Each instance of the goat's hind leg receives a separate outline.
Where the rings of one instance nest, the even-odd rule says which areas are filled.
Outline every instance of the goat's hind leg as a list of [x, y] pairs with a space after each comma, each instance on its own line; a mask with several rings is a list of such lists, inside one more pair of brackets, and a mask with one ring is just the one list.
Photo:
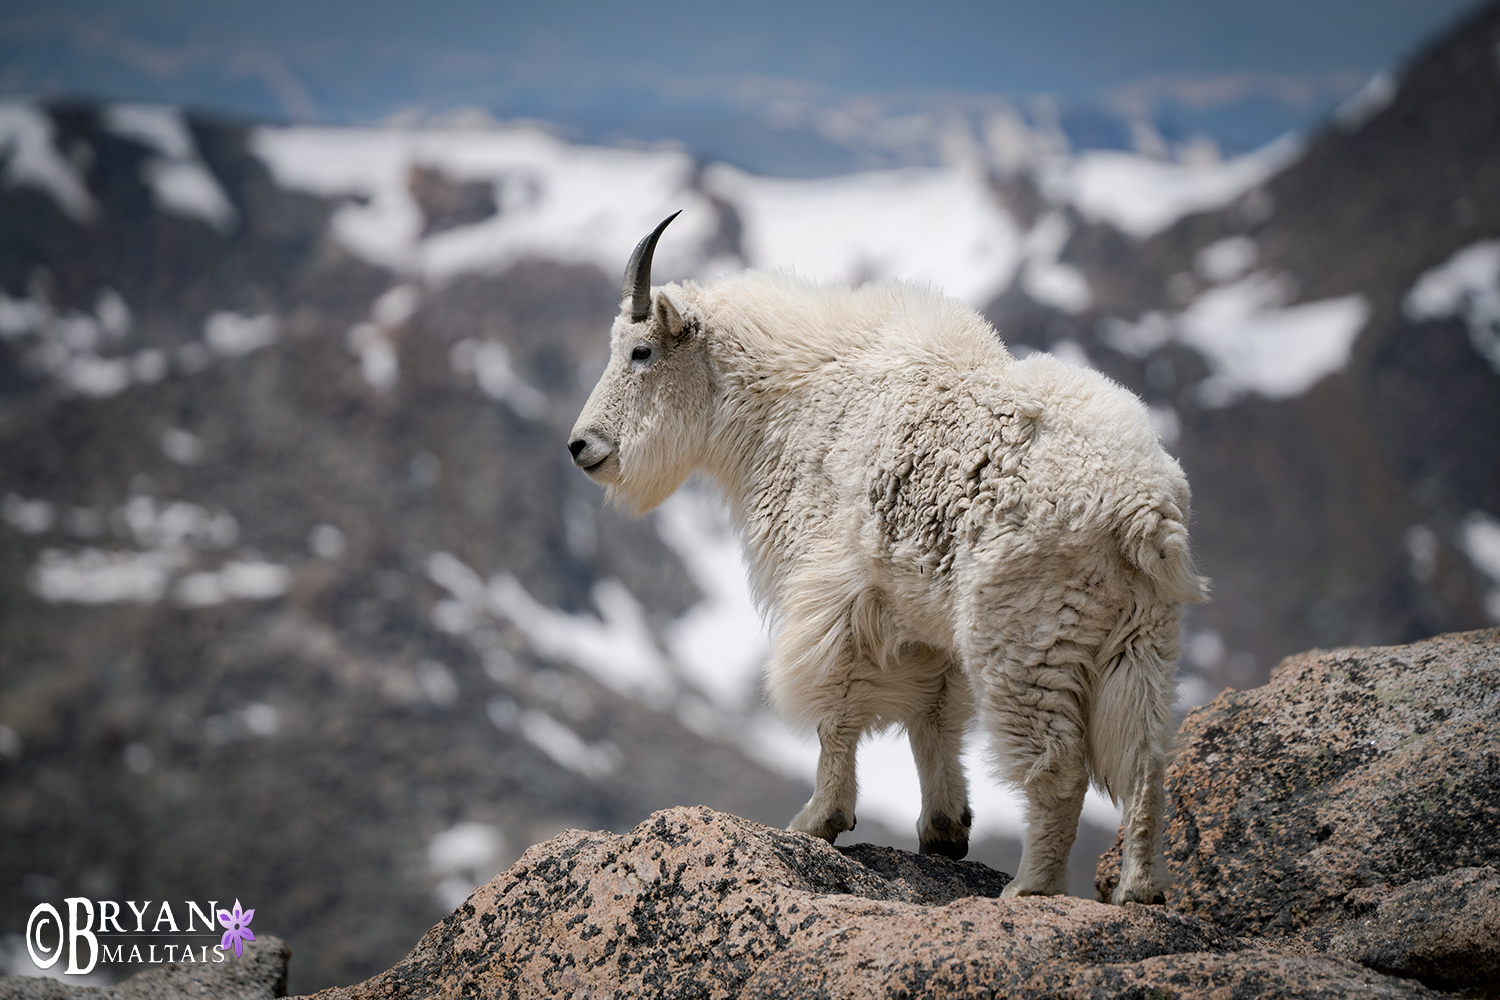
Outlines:
[[1123, 809], [1123, 844], [1121, 878], [1109, 901], [1117, 904], [1130, 903], [1165, 904], [1165, 890], [1171, 883], [1165, 867], [1162, 846], [1165, 798], [1164, 785], [1164, 753], [1156, 740], [1147, 740], [1138, 751], [1136, 772], [1130, 776]]
[[1087, 787], [1087, 778], [1069, 766], [1038, 773], [1022, 786], [1028, 802], [1027, 825], [1021, 861], [1015, 879], [1005, 888], [1004, 896], [1063, 895], [1068, 891], [1068, 864]]
[[972, 815], [968, 801], [967, 784], [960, 757], [965, 727], [972, 714], [972, 700], [966, 678], [948, 660], [933, 652], [935, 672], [927, 678], [934, 687], [918, 712], [906, 720], [906, 726], [921, 785], [922, 807], [917, 829], [921, 854], [941, 855], [958, 860], [967, 855]]
[[1019, 785], [1028, 802], [1027, 825], [1019, 871], [1004, 892], [1005, 896], [1064, 895], [1068, 888], [1068, 862], [1088, 784], [1080, 677], [1086, 650], [1062, 640], [1043, 652], [1029, 650], [1031, 662], [1007, 661], [984, 673], [983, 709], [1005, 777]]
[[1120, 734], [1121, 746], [1094, 745], [1096, 770], [1114, 775], [1105, 782], [1123, 794], [1123, 850], [1120, 882], [1110, 897], [1113, 903], [1163, 904], [1170, 881], [1163, 858], [1165, 745], [1176, 685], [1172, 662], [1176, 654], [1178, 628], [1175, 609], [1167, 608], [1158, 619], [1144, 621], [1111, 670], [1104, 675], [1096, 693], [1090, 734], [1096, 742], [1108, 733]]

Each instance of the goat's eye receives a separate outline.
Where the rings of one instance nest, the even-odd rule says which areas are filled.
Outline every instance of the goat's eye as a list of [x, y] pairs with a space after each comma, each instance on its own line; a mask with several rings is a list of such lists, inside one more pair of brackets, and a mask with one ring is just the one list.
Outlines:
[[631, 354], [632, 361], [646, 361], [650, 359], [652, 354], [650, 346], [641, 345], [634, 348]]

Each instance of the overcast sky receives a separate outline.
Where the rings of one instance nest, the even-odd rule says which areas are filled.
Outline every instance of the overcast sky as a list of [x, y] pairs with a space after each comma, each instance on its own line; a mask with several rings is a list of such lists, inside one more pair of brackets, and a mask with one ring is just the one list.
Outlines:
[[471, 104], [500, 117], [530, 116], [574, 123], [594, 132], [601, 121], [640, 122], [763, 110], [781, 100], [878, 107], [892, 113], [946, 100], [1049, 94], [1067, 102], [1115, 109], [1177, 110], [1189, 116], [1254, 105], [1261, 133], [1320, 116], [1374, 72], [1395, 65], [1473, 6], [1472, 0], [1056, 0], [924, 3], [763, 0], [753, 3], [554, 0], [548, 4], [450, 0], [7, 0], [0, 8], [0, 95], [64, 95], [168, 101], [265, 118], [343, 123], [376, 122], [406, 108], [433, 112]]

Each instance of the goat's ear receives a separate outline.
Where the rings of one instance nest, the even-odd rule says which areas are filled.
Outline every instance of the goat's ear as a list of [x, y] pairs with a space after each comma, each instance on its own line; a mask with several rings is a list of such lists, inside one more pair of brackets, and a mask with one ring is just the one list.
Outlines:
[[681, 306], [667, 289], [662, 289], [657, 292], [654, 306], [656, 319], [661, 328], [674, 338], [680, 337], [685, 327], [685, 321], [682, 314], [683, 310]]

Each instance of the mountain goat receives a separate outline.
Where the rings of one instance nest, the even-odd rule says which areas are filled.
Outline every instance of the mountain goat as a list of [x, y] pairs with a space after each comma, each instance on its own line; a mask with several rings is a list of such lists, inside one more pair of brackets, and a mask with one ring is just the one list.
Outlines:
[[813, 285], [785, 274], [757, 272], [651, 289], [650, 263], [658, 238], [675, 213], [640, 242], [626, 270], [621, 314], [613, 323], [610, 361], [575, 425], [569, 446], [575, 463], [624, 507], [648, 512], [698, 470], [722, 490], [742, 538], [755, 592], [777, 624], [767, 686], [775, 706], [791, 721], [816, 730], [821, 745], [814, 795], [790, 826], [829, 841], [855, 826], [856, 748], [864, 733], [895, 723], [906, 729], [920, 775], [920, 850], [960, 858], [967, 852], [971, 818], [960, 754], [965, 727], [976, 711], [990, 735], [999, 775], [1021, 786], [1030, 807], [1022, 861], [1006, 896], [1064, 893], [1067, 862], [1089, 780], [1124, 806], [1124, 858], [1116, 902], [1162, 902], [1167, 881], [1161, 850], [1164, 741], [1171, 710], [1182, 605], [1206, 597], [1188, 556], [1188, 486], [1178, 463], [1164, 451], [1139, 399], [1102, 375], [1039, 354], [1017, 361], [977, 313], [928, 289], [897, 283], [867, 285], [853, 291]]

